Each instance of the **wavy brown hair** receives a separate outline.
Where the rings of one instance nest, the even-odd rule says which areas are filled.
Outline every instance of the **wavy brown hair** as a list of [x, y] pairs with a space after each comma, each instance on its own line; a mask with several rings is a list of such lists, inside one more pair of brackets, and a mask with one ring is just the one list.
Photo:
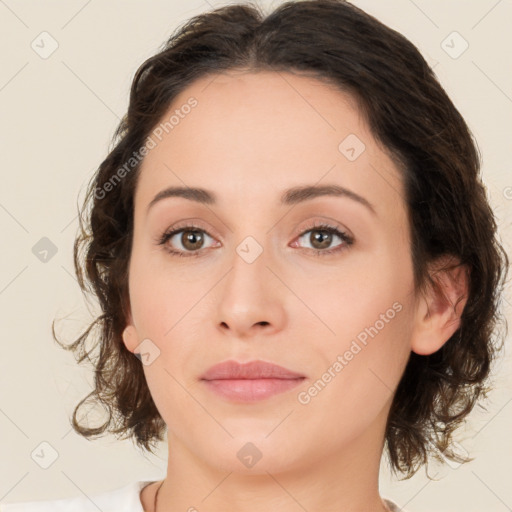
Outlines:
[[[95, 294], [103, 313], [69, 346], [79, 363], [87, 359], [94, 365], [95, 389], [76, 406], [71, 420], [74, 430], [85, 437], [100, 435], [106, 431], [132, 438], [139, 447], [152, 452], [152, 444], [162, 440], [166, 426], [151, 397], [139, 359], [127, 350], [121, 338], [129, 313], [128, 272], [133, 230], [134, 195], [141, 162], [132, 156], [143, 146], [168, 109], [174, 98], [197, 78], [233, 69], [299, 72], [335, 86], [355, 99], [375, 139], [389, 152], [402, 174], [411, 229], [411, 252], [416, 290], [422, 293], [437, 283], [430, 266], [439, 256], [450, 255], [469, 268], [469, 292], [459, 328], [439, 350], [429, 356], [411, 354], [393, 400], [384, 436], [392, 470], [411, 476], [432, 456], [467, 462], [451, 450], [454, 431], [489, 390], [490, 369], [501, 348], [499, 332], [501, 296], [509, 262], [497, 236], [497, 226], [480, 177], [480, 156], [469, 128], [417, 48], [409, 40], [350, 3], [340, 0], [287, 1], [267, 15], [253, 2], [222, 7], [193, 17], [176, 30], [160, 49], [137, 69], [131, 88], [128, 110], [115, 131], [109, 152], [90, 182], [79, 217], [80, 229], [74, 244], [75, 269], [82, 292]], [[90, 427], [77, 418], [80, 409], [90, 403], [102, 406], [109, 415], [102, 425]], [[92, 346], [85, 345], [92, 338]]]

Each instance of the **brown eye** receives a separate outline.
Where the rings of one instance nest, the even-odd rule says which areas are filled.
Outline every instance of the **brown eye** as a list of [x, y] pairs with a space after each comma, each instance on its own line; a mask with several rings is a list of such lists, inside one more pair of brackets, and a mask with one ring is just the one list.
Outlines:
[[170, 254], [181, 256], [195, 256], [201, 254], [207, 238], [214, 240], [206, 231], [201, 228], [194, 226], [186, 226], [184, 227], [178, 228], [165, 232], [158, 240], [158, 244], [163, 246]]
[[333, 234], [323, 230], [312, 230], [309, 238], [310, 242], [314, 249], [325, 249], [329, 248], [333, 238]]
[[[327, 225], [325, 226], [316, 226], [304, 232], [300, 235], [299, 240], [304, 239], [310, 244], [310, 249], [316, 251], [317, 255], [324, 254], [330, 254], [342, 250], [353, 243], [353, 239], [348, 235], [336, 228]], [[337, 237], [342, 242], [332, 247], [331, 247]]]
[[202, 232], [195, 230], [183, 230], [181, 236], [180, 241], [183, 247], [187, 250], [193, 251], [201, 248], [204, 243], [204, 237]]

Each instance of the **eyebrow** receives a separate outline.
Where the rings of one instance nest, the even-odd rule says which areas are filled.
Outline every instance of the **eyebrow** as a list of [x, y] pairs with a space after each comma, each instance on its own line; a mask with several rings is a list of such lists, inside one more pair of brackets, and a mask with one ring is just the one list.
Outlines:
[[[377, 215], [374, 206], [367, 199], [344, 187], [333, 184], [328, 185], [317, 185], [297, 186], [284, 191], [281, 197], [280, 201], [282, 205], [295, 205], [318, 197], [327, 196], [344, 197], [353, 200], [366, 207], [373, 215]], [[172, 197], [179, 197], [207, 205], [211, 205], [216, 204], [217, 200], [216, 194], [203, 188], [187, 187], [168, 187], [157, 194], [148, 205], [147, 212], [155, 204], [164, 199]]]

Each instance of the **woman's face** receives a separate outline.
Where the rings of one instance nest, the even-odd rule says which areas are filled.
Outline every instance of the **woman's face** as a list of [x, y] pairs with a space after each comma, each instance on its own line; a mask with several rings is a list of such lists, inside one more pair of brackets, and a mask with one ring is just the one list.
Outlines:
[[[129, 350], [143, 353], [144, 370], [155, 404], [167, 424], [169, 443], [214, 466], [229, 471], [269, 472], [323, 463], [342, 454], [379, 453], [390, 402], [408, 359], [415, 302], [408, 222], [402, 182], [393, 161], [377, 144], [349, 96], [316, 80], [290, 73], [230, 73], [201, 78], [181, 93], [161, 122], [169, 122], [154, 129], [141, 170], [135, 196], [134, 234], [129, 274], [131, 318], [123, 338]], [[227, 359], [243, 363], [256, 359], [277, 364], [304, 376], [289, 389], [257, 400], [229, 398], [214, 392], [214, 386], [201, 378], [208, 368]], [[168, 195], [152, 203], [156, 195], [170, 187], [185, 188], [189, 196]], [[185, 229], [159, 244], [166, 231]], [[246, 454], [261, 458], [251, 470]], [[189, 192], [200, 187], [213, 197], [205, 202], [206, 195]]]

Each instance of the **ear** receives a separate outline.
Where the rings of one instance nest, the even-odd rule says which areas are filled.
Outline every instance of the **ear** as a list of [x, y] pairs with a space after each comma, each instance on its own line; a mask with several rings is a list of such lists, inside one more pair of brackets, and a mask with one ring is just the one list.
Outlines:
[[461, 265], [459, 260], [450, 255], [444, 255], [436, 260], [429, 268], [430, 274], [436, 286], [428, 285], [425, 295], [421, 294], [418, 298], [411, 341], [411, 350], [420, 355], [429, 355], [440, 349], [450, 338], [460, 326], [460, 318], [467, 301], [469, 282], [469, 268], [465, 265]]
[[126, 347], [130, 352], [134, 353], [135, 349], [139, 344], [136, 328], [133, 324], [131, 313], [130, 312], [127, 324], [122, 334], [123, 341]]

